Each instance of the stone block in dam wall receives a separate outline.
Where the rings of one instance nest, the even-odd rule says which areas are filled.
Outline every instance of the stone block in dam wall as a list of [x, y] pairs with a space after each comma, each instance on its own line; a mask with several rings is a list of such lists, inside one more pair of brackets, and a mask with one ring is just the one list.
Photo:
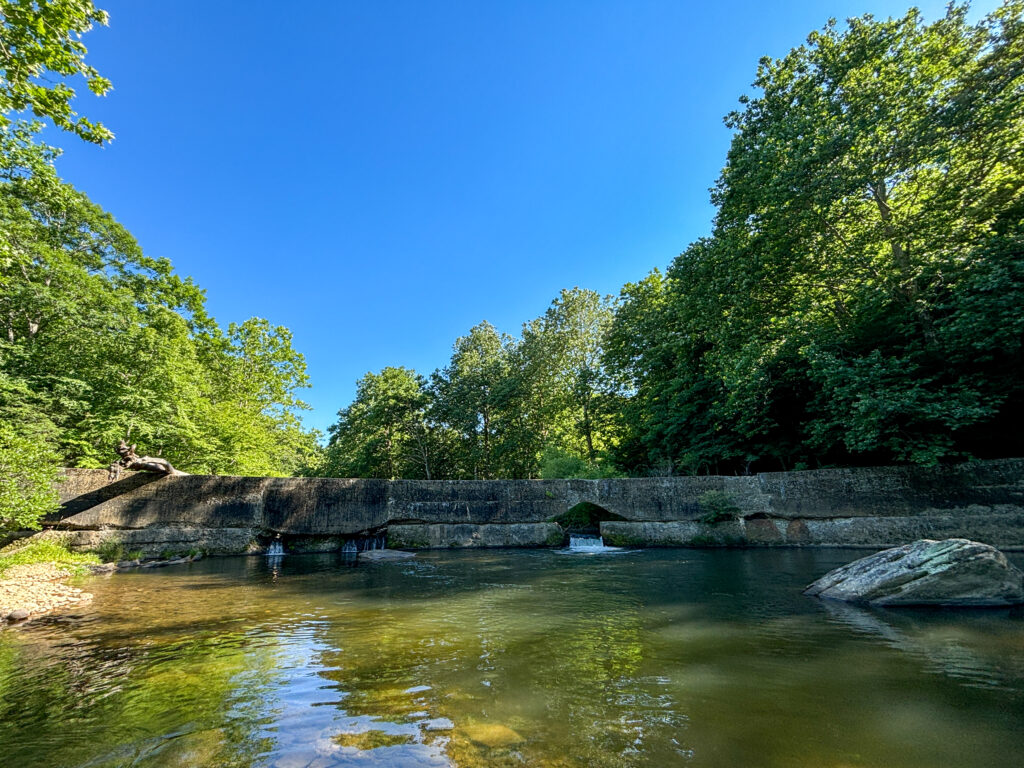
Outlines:
[[567, 510], [565, 487], [569, 481], [517, 480], [485, 481], [421, 481], [398, 480], [390, 482], [389, 518], [396, 522], [500, 524], [545, 522]]
[[723, 491], [727, 478], [716, 476], [695, 476], [689, 477], [654, 478], [635, 478], [626, 482], [614, 479], [582, 481], [590, 485], [575, 485], [570, 489], [573, 502], [590, 501], [627, 520], [638, 521], [662, 521], [694, 519], [702, 513], [699, 503], [700, 496], [709, 491]]
[[718, 546], [735, 546], [747, 543], [744, 534], [742, 521], [729, 521], [713, 525], [692, 521], [648, 522], [635, 522], [608, 521], [600, 523], [600, 532], [605, 544], [612, 546], [627, 547], [639, 547]]
[[617, 546], [822, 546], [881, 548], [895, 546], [919, 539], [971, 538], [1004, 549], [1024, 549], [1024, 511], [1008, 514], [977, 515], [970, 517], [955, 515], [920, 515], [900, 517], [857, 517], [826, 519], [764, 519], [738, 520], [709, 524], [692, 521], [658, 522], [602, 522], [599, 528], [607, 544]]
[[263, 528], [285, 534], [308, 535], [337, 535], [354, 534], [380, 528], [388, 522], [388, 481], [371, 479], [311, 478], [269, 478], [266, 483], [263, 500], [261, 523]]
[[[163, 525], [189, 525], [225, 528], [257, 528], [261, 526], [264, 490], [269, 478], [186, 475], [159, 477], [139, 486], [135, 477], [109, 484], [110, 491], [120, 488], [122, 492], [104, 499], [84, 511], [59, 518], [60, 525], [69, 528], [140, 528]], [[77, 498], [65, 505], [73, 509]]]
[[513, 523], [509, 524], [402, 524], [388, 526], [388, 546], [394, 548], [420, 549], [457, 548], [540, 547], [562, 545], [566, 533], [555, 523]]
[[937, 510], [961, 510], [966, 514], [1000, 506], [1024, 507], [1024, 459], [1007, 459], [931, 467], [908, 466], [811, 470], [799, 472], [762, 473], [756, 476], [760, 492], [769, 497], [773, 515], [781, 517], [826, 518], [866, 516], [877, 517], [900, 516], [925, 513]]
[[242, 554], [253, 548], [257, 531], [249, 528], [217, 528], [205, 526], [152, 526], [139, 529], [107, 529], [60, 531], [49, 531], [37, 536], [58, 538], [74, 551], [92, 551], [107, 543], [116, 543], [122, 545], [125, 554], [138, 552], [144, 557], [157, 557], [168, 553], [176, 555], [196, 550], [211, 554]]

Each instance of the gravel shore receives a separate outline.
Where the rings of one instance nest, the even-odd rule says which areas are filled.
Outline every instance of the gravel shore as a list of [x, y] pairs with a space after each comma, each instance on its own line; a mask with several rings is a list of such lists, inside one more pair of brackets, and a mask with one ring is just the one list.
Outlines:
[[52, 564], [43, 563], [13, 566], [0, 581], [0, 624], [34, 617], [52, 610], [86, 602], [92, 599], [91, 594], [62, 582], [72, 574]]

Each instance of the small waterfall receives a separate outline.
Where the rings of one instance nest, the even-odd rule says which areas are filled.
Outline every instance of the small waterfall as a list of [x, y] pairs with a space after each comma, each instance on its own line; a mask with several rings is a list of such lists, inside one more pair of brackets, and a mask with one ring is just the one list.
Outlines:
[[265, 554], [269, 557], [279, 557], [284, 555], [285, 553], [282, 542], [278, 540], [274, 540], [269, 546]]
[[381, 533], [371, 536], [366, 536], [347, 540], [342, 547], [342, 554], [357, 554], [361, 552], [377, 550], [382, 550], [386, 548], [386, 534]]
[[594, 553], [616, 551], [620, 549], [617, 547], [609, 547], [604, 544], [602, 537], [591, 535], [570, 535], [569, 544], [569, 551], [585, 553]]

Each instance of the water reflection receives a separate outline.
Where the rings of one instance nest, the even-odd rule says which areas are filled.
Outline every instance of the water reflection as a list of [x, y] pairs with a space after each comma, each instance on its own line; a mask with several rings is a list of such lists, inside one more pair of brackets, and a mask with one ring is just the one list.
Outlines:
[[1024, 676], [1024, 636], [1019, 632], [1004, 632], [1008, 624], [1021, 624], [1021, 608], [966, 609], [954, 612], [932, 609], [899, 609], [870, 608], [823, 600], [823, 606], [833, 620], [864, 634], [876, 636], [892, 648], [912, 656], [927, 668], [937, 673], [960, 679], [966, 684], [1003, 687], [1011, 691], [1018, 689]]
[[907, 766], [1024, 764], [1018, 733], [1024, 721], [1024, 619], [1012, 611], [959, 614], [875, 612], [808, 599], [798, 593], [804, 584], [857, 552], [789, 550], [777, 552], [642, 551], [627, 558], [567, 558], [548, 552], [421, 553], [415, 560], [359, 565], [332, 555], [212, 560], [173, 569], [121, 574], [89, 584], [96, 601], [88, 608], [0, 634], [0, 738], [7, 764], [22, 766], [448, 766]]

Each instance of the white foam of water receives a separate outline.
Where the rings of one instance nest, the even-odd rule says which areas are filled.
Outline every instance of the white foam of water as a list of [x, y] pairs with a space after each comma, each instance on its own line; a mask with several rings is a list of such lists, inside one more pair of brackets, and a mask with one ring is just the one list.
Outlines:
[[603, 553], [621, 551], [622, 548], [606, 546], [603, 541], [603, 538], [598, 536], [571, 536], [569, 542], [569, 551], [583, 553]]
[[276, 557], [282, 556], [285, 554], [282, 542], [278, 541], [273, 541], [268, 548], [266, 554], [267, 556]]

